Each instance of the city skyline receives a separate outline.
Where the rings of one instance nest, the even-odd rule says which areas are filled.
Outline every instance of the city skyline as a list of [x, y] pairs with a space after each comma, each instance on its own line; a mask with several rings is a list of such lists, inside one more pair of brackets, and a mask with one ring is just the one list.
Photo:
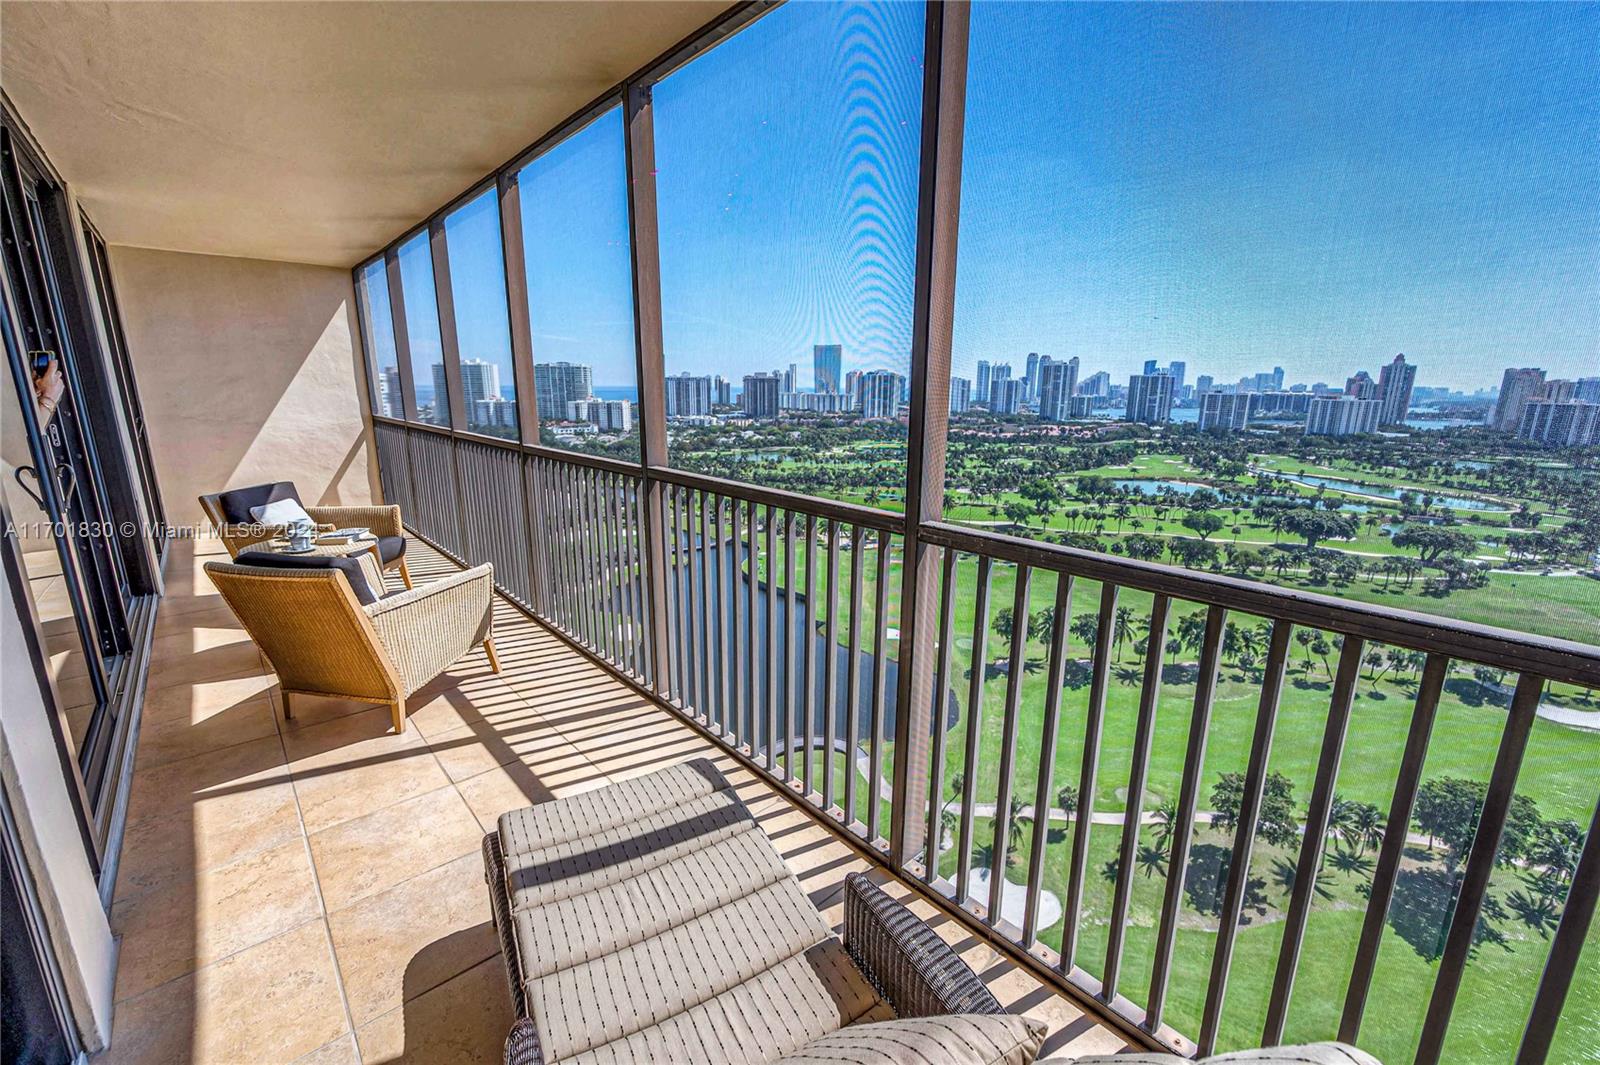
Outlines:
[[[1419, 384], [1471, 391], [1494, 387], [1504, 366], [1536, 365], [1567, 379], [1600, 374], [1600, 104], [1588, 90], [1600, 76], [1600, 10], [1591, 6], [1143, 8], [1007, 4], [974, 7], [952, 374], [973, 379], [978, 358], [1021, 365], [1031, 351], [1124, 380], [1148, 359], [1186, 362], [1223, 381], [1276, 364], [1293, 380], [1339, 382], [1350, 365], [1378, 369], [1398, 351], [1431, 368]], [[922, 31], [912, 8], [789, 4], [662, 81], [656, 97], [667, 372], [742, 374], [795, 361], [808, 388], [814, 344], [841, 343], [845, 369], [907, 371]], [[533, 316], [535, 356], [585, 360], [600, 387], [634, 384], [619, 117], [612, 111], [543, 158], [558, 192], [538, 225], [552, 275], [554, 289]], [[847, 40], [870, 57], [847, 92], [838, 82]], [[732, 83], [743, 64], [766, 57], [770, 84]], [[1074, 103], [1066, 123], [1039, 113], [1064, 98]], [[456, 287], [500, 282], [456, 270]], [[420, 362], [436, 339], [411, 344]], [[588, 185], [616, 189], [573, 200]], [[591, 223], [561, 226], [564, 210]]]

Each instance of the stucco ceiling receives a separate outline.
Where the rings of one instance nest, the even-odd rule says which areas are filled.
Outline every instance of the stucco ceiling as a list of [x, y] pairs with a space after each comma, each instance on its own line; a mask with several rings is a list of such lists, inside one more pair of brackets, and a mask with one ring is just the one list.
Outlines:
[[7, 0], [0, 8], [0, 84], [110, 243], [339, 266], [354, 265], [579, 108], [730, 6], [728, 0], [688, 0], [507, 3], [86, 3]]

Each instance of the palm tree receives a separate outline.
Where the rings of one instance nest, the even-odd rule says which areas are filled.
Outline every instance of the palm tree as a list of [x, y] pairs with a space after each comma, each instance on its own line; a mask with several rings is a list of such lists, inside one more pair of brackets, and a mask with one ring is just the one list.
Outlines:
[[1311, 666], [1311, 648], [1314, 638], [1313, 630], [1301, 628], [1295, 631], [1295, 640], [1303, 649], [1305, 653], [1305, 664], [1303, 672], [1309, 673]]
[[1157, 847], [1164, 853], [1168, 850], [1173, 837], [1177, 829], [1177, 803], [1169, 800], [1157, 806], [1153, 813], [1153, 835]]
[[1118, 609], [1114, 616], [1112, 635], [1116, 646], [1116, 661], [1121, 662], [1123, 644], [1126, 639], [1136, 635], [1137, 624], [1133, 610], [1125, 606]]
[[1163, 848], [1147, 845], [1141, 845], [1138, 850], [1136, 861], [1146, 877], [1151, 878], [1158, 872], [1165, 875], [1167, 864], [1167, 853]]
[[1069, 818], [1074, 815], [1078, 807], [1077, 789], [1071, 785], [1063, 785], [1058, 791], [1056, 797], [1057, 806], [1064, 811]]

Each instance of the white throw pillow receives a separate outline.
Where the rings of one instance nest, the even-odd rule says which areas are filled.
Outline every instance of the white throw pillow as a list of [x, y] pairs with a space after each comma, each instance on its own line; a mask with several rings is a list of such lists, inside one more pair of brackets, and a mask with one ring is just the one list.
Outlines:
[[298, 501], [291, 499], [282, 499], [264, 505], [249, 508], [251, 515], [258, 522], [267, 526], [287, 526], [299, 521], [312, 521], [310, 517]]

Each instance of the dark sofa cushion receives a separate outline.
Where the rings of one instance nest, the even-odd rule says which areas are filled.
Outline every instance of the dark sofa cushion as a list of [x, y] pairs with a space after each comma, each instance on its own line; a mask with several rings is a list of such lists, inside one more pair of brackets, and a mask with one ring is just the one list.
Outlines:
[[300, 500], [293, 482], [277, 482], [230, 490], [218, 494], [218, 503], [225, 523], [246, 525], [253, 524], [257, 521], [251, 513], [251, 508], [286, 499]]
[[379, 536], [378, 541], [378, 548], [381, 561], [386, 564], [395, 560], [404, 555], [407, 541], [401, 536]]
[[360, 604], [366, 605], [376, 602], [377, 598], [366, 577], [358, 558], [317, 555], [298, 555], [264, 551], [243, 551], [235, 559], [236, 564], [256, 566], [265, 568], [302, 569], [333, 569], [343, 572]]

